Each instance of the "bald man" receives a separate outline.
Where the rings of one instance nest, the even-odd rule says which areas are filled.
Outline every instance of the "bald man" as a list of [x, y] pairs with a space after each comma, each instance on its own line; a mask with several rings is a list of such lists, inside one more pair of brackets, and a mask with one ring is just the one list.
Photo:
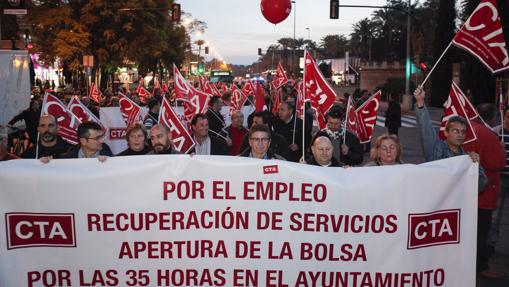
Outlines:
[[311, 150], [311, 156], [306, 161], [308, 164], [326, 167], [338, 167], [342, 165], [333, 157], [333, 152], [334, 148], [330, 139], [327, 135], [319, 133], [312, 139]]
[[39, 136], [39, 140], [37, 144], [38, 148], [38, 152], [35, 145], [31, 147], [22, 154], [21, 158], [32, 159], [44, 157], [59, 158], [63, 154], [69, 151], [72, 145], [63, 140], [58, 134], [58, 125], [55, 117], [51, 115], [41, 115], [37, 129]]
[[165, 125], [159, 124], [155, 124], [150, 131], [150, 140], [152, 144], [153, 150], [152, 154], [178, 154], [180, 153], [173, 148], [171, 132]]

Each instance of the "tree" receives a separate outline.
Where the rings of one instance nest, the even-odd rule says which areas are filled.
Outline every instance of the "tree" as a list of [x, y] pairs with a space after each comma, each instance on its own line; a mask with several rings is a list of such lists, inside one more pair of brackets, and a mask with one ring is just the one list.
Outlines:
[[353, 31], [351, 34], [350, 45], [354, 54], [359, 56], [361, 59], [370, 61], [372, 60], [372, 56], [371, 52], [374, 29], [374, 24], [369, 18], [364, 18], [358, 22], [353, 25]]
[[343, 35], [326, 35], [321, 39], [320, 46], [323, 50], [322, 51], [324, 58], [335, 58], [344, 57], [345, 52], [348, 51], [349, 47], [348, 39]]
[[[436, 62], [442, 53], [455, 35], [455, 20], [456, 16], [455, 1], [447, 0], [440, 0], [438, 13], [437, 24], [435, 32], [435, 39], [433, 47], [434, 50], [433, 55]], [[431, 91], [431, 106], [440, 107], [448, 97], [449, 92], [452, 79], [452, 63], [454, 55], [453, 52], [455, 50], [450, 50], [443, 58], [432, 74]]]

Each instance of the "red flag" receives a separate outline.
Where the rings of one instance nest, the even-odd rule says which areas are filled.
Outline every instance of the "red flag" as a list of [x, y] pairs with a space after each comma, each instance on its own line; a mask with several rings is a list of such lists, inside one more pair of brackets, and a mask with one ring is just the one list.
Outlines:
[[138, 96], [142, 102], [146, 103], [147, 101], [147, 99], [151, 98], [153, 95], [147, 90], [142, 86], [141, 85], [138, 89]]
[[232, 96], [230, 103], [230, 113], [231, 113], [236, 110], [240, 110], [247, 100], [247, 96], [239, 89], [234, 85], [232, 84], [231, 92]]
[[[334, 103], [336, 98], [336, 94], [332, 88], [322, 75], [315, 62], [307, 51], [305, 49], [305, 56], [304, 79], [303, 78], [304, 86], [304, 99], [311, 102], [311, 106], [315, 111], [318, 118], [326, 114], [327, 112]], [[320, 126], [320, 130], [326, 127], [324, 126]]]
[[67, 107], [69, 111], [81, 121], [81, 122], [86, 121], [91, 121], [95, 122], [101, 126], [104, 133], [105, 132], [106, 134], [107, 129], [97, 117], [79, 100], [77, 96], [73, 96]]
[[[220, 97], [222, 97], [222, 94], [221, 93], [215, 84], [210, 84], [211, 89], [212, 91], [212, 95]], [[209, 82], [206, 83], [209, 84]]]
[[196, 89], [186, 81], [184, 77], [180, 73], [177, 67], [174, 64], [174, 70], [175, 90], [177, 98], [185, 102], [184, 107], [186, 120], [190, 121], [195, 114], [199, 113], [203, 113], [206, 111], [210, 97], [210, 95], [200, 91]]
[[509, 58], [499, 13], [497, 6], [497, 0], [482, 0], [456, 35], [452, 41], [454, 45], [467, 51], [476, 57], [493, 73], [500, 72], [509, 69]]
[[169, 103], [165, 97], [163, 99], [159, 114], [159, 123], [163, 123], [170, 129], [172, 137], [173, 144], [176, 150], [183, 153], [187, 153], [195, 146], [195, 142], [190, 134], [171, 107], [170, 103]]
[[154, 85], [153, 90], [158, 89], [162, 88], [161, 87], [161, 86], [159, 82], [158, 77], [154, 77]]
[[57, 120], [59, 128], [58, 134], [65, 140], [72, 144], [78, 144], [77, 129], [81, 122], [75, 115], [71, 113], [63, 103], [56, 97], [49, 93], [45, 93], [44, 100], [42, 106], [42, 114], [46, 114], [53, 115]]
[[169, 93], [169, 89], [165, 81], [163, 79], [162, 84], [162, 89], [161, 87], [163, 94], [165, 94]]
[[278, 67], [276, 71], [276, 74], [273, 80], [273, 83], [276, 88], [279, 88], [288, 82], [288, 79], [281, 64], [282, 63], [278, 63]]
[[137, 86], [136, 93], [139, 94], [140, 94], [141, 90], [141, 89], [143, 86], [143, 78], [140, 78], [138, 84], [138, 88]]
[[228, 90], [228, 89], [227, 85], [223, 82], [221, 82], [221, 86], [220, 88], [222, 93], [226, 93]]
[[362, 143], [370, 142], [373, 132], [374, 128], [376, 124], [378, 108], [379, 108], [379, 103], [381, 99], [381, 91], [379, 90], [374, 94], [359, 107], [356, 109], [357, 117], [362, 124], [359, 140]]
[[161, 86], [159, 82], [158, 77], [154, 77], [154, 85], [152, 91], [151, 96], [154, 96], [155, 94], [155, 92], [158, 88], [160, 91], [161, 87]]
[[445, 133], [444, 133], [447, 120], [453, 116], [461, 116], [465, 118], [467, 122], [467, 131], [465, 135], [465, 139], [464, 143], [468, 143], [477, 140], [477, 137], [471, 125], [470, 121], [478, 117], [478, 115], [476, 111], [471, 105], [467, 98], [463, 94], [457, 85], [453, 82], [451, 86], [450, 92], [449, 96], [447, 100], [444, 104], [444, 112], [439, 132], [440, 139], [445, 140]]
[[141, 107], [125, 95], [120, 92], [118, 93], [119, 97], [119, 104], [120, 110], [125, 122], [127, 127], [128, 127], [136, 123], [142, 122], [143, 120], [141, 116]]
[[93, 100], [98, 103], [100, 103], [102, 102], [104, 98], [102, 93], [101, 92], [93, 82], [90, 88], [89, 98]]
[[255, 92], [255, 89], [252, 83], [248, 79], [245, 84], [243, 88], [242, 87], [242, 91], [245, 95], [250, 96], [254, 96]]
[[363, 125], [361, 121], [358, 116], [357, 112], [355, 111], [355, 107], [352, 101], [352, 97], [349, 97], [347, 104], [347, 107], [345, 119], [345, 124], [346, 130], [347, 130], [353, 133], [360, 139], [363, 133], [362, 128]]
[[[279, 106], [281, 102], [282, 93], [281, 89], [273, 89], [272, 91], [271, 89], [271, 95], [274, 94], [273, 105], [272, 109], [272, 113], [277, 115]], [[275, 91], [275, 93], [272, 92], [273, 91]]]
[[256, 84], [255, 109], [255, 111], [258, 112], [262, 111], [266, 109], [265, 100], [265, 90], [263, 86], [258, 82]]

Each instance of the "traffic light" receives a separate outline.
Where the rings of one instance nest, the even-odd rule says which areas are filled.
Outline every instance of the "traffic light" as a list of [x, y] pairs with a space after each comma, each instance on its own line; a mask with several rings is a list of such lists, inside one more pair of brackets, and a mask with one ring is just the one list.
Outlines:
[[262, 54], [262, 49], [260, 48], [258, 48], [258, 55], [261, 56]]
[[205, 48], [205, 54], [209, 54], [209, 48], [207, 45]]
[[197, 74], [202, 75], [200, 74], [204, 74], [204, 65], [205, 64], [201, 63], [199, 64], [198, 65], [197, 70]]
[[339, 4], [340, 6], [339, 0], [331, 0], [330, 3], [330, 19], [339, 19]]
[[181, 18], [181, 8], [180, 4], [176, 3], [174, 3], [171, 8], [172, 14], [171, 16], [172, 22], [180, 22]]

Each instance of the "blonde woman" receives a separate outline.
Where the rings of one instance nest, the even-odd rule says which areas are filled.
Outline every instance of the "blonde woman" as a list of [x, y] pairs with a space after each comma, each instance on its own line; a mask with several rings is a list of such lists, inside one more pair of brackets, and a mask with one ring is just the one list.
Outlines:
[[377, 138], [374, 145], [371, 150], [370, 156], [372, 161], [367, 163], [365, 166], [380, 166], [400, 164], [402, 163], [400, 159], [401, 152], [401, 148], [398, 136], [394, 135], [383, 134]]

